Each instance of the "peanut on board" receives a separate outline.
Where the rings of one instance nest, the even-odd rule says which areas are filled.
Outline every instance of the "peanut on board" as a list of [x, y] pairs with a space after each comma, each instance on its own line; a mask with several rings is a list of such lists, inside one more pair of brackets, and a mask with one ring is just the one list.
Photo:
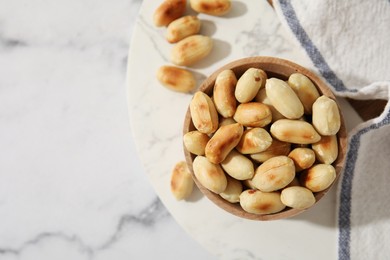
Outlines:
[[180, 161], [175, 165], [171, 175], [171, 181], [170, 183], [171, 187], [171, 191], [174, 196], [177, 200], [182, 200], [187, 198], [191, 195], [193, 188], [194, 182], [192, 178], [191, 174], [185, 161]]
[[172, 48], [171, 53], [171, 60], [175, 65], [182, 66], [188, 66], [192, 65], [197, 62], [209, 55], [213, 47], [213, 41], [210, 37], [201, 35], [193, 35], [185, 38], [181, 40]]
[[169, 66], [165, 65], [160, 67], [157, 72], [157, 78], [162, 85], [171, 90], [179, 92], [187, 93], [193, 91], [196, 87], [196, 81], [194, 75], [189, 71], [185, 69], [173, 66]]
[[173, 21], [169, 24], [167, 28], [166, 37], [167, 41], [171, 43], [175, 43], [191, 35], [195, 35], [195, 34], [199, 33], [201, 27], [201, 23], [197, 16], [186, 15]]
[[229, 0], [190, 0], [190, 5], [192, 9], [200, 13], [203, 13], [216, 16], [221, 16], [229, 12], [231, 8], [231, 1]]
[[166, 26], [173, 21], [180, 17], [185, 13], [186, 9], [186, 0], [165, 0], [158, 6], [154, 13], [153, 17], [153, 21], [156, 27]]

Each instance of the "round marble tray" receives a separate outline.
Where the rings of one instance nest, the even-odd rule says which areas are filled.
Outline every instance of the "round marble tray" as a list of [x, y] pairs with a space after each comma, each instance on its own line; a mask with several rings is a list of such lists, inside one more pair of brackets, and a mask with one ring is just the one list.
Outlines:
[[[164, 38], [166, 28], [157, 28], [153, 25], [152, 18], [154, 10], [162, 2], [159, 0], [144, 0], [133, 35], [128, 60], [128, 99], [130, 119], [138, 152], [148, 178], [163, 203], [178, 223], [196, 240], [213, 254], [222, 259], [327, 259], [337, 259], [337, 241], [335, 188], [333, 188], [323, 200], [310, 210], [290, 219], [264, 222], [241, 219], [224, 211], [213, 204], [197, 190], [188, 201], [177, 202], [171, 194], [169, 184], [171, 171], [175, 163], [184, 159], [182, 144], [182, 129], [185, 113], [192, 95], [173, 92], [161, 86], [156, 79], [156, 70], [163, 65], [170, 64], [169, 56], [172, 46]], [[267, 1], [250, 0], [252, 1], [232, 1], [232, 11], [225, 17], [216, 17], [199, 14], [202, 24], [201, 34], [213, 37], [215, 45], [211, 55], [191, 68], [195, 73], [199, 84], [208, 75], [224, 64], [239, 58], [258, 55], [273, 56], [289, 59], [303, 66], [312, 67], [311, 62], [299, 47], [289, 37], [280, 24], [272, 8]], [[348, 106], [343, 101], [340, 106]], [[189, 14], [195, 14], [187, 8]]]

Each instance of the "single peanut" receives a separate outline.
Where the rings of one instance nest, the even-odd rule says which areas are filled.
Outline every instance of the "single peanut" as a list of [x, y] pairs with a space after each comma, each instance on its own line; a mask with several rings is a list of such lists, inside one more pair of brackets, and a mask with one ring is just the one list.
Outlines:
[[287, 142], [283, 142], [273, 138], [271, 146], [269, 147], [264, 151], [259, 153], [251, 154], [250, 155], [251, 158], [257, 162], [261, 163], [273, 157], [281, 155], [288, 155], [291, 149], [291, 144]]
[[268, 106], [261, 103], [255, 102], [250, 102], [248, 103], [244, 103], [239, 105], [233, 117], [235, 121], [236, 121], [241, 124], [248, 127], [263, 127], [267, 125], [271, 122], [272, 118], [272, 115], [270, 110]]
[[309, 148], [303, 148], [299, 147], [294, 149], [289, 153], [288, 157], [292, 159], [294, 161], [296, 172], [301, 171], [310, 167], [315, 163], [316, 158], [315, 154], [313, 150]]
[[312, 114], [312, 106], [316, 99], [320, 96], [318, 90], [310, 79], [304, 75], [300, 73], [292, 73], [288, 79], [288, 83], [297, 95], [302, 103], [304, 107], [304, 112], [307, 114]]
[[184, 66], [189, 66], [195, 63], [204, 58], [211, 52], [213, 45], [213, 41], [210, 37], [201, 35], [193, 35], [185, 38], [180, 41], [172, 48], [171, 55], [171, 60], [175, 65]]
[[280, 119], [272, 124], [270, 130], [271, 134], [276, 138], [281, 141], [292, 143], [301, 144], [310, 144], [318, 142], [322, 138], [316, 131], [310, 123], [300, 120]]
[[227, 185], [227, 179], [225, 174], [220, 166], [221, 165], [211, 163], [206, 157], [202, 156], [197, 156], [193, 162], [193, 168], [194, 174], [198, 181], [207, 189], [217, 194], [219, 194], [225, 190]]
[[157, 72], [157, 78], [162, 85], [169, 89], [174, 91], [186, 93], [190, 92], [194, 90], [196, 86], [196, 81], [194, 75], [189, 71], [185, 69], [172, 66], [161, 66]]
[[218, 127], [218, 114], [215, 108], [214, 104], [209, 96], [203, 92], [199, 91], [194, 94], [194, 95], [190, 103], [190, 112], [193, 123], [196, 129], [201, 133], [210, 134], [216, 131]]
[[222, 162], [226, 157], [234, 148], [240, 140], [243, 133], [243, 126], [237, 123], [236, 124], [232, 124], [220, 127], [215, 133], [212, 137], [207, 144], [205, 148], [205, 154], [208, 160], [213, 163], [217, 164]]
[[172, 172], [170, 185], [171, 183], [171, 191], [174, 196], [177, 200], [182, 200], [187, 198], [192, 193], [194, 181], [193, 182], [192, 176], [189, 170], [187, 164], [183, 161], [179, 161], [175, 166]]
[[198, 155], [204, 155], [205, 153], [205, 148], [210, 138], [207, 134], [202, 133], [198, 131], [193, 131], [186, 133], [183, 137], [183, 142], [185, 147], [190, 153]]
[[236, 76], [232, 70], [225, 70], [220, 72], [216, 78], [213, 93], [213, 98], [216, 108], [220, 115], [226, 118], [234, 117], [233, 116], [236, 110], [237, 102], [235, 98], [234, 93], [237, 82]]
[[221, 16], [225, 14], [230, 11], [231, 7], [231, 1], [229, 0], [190, 0], [190, 5], [192, 9], [200, 13], [203, 13], [216, 16]]
[[155, 11], [153, 17], [153, 19], [155, 26], [159, 27], [164, 26], [166, 26], [173, 21], [180, 17], [185, 13], [186, 9], [186, 0], [164, 0], [158, 7]]
[[318, 161], [319, 161], [326, 164], [331, 164], [337, 159], [338, 155], [338, 144], [336, 135], [332, 135], [330, 136], [322, 136], [321, 140], [318, 142], [314, 144], [312, 144], [312, 148]]
[[254, 99], [254, 101], [262, 103], [266, 105], [270, 108], [272, 115], [272, 122], [285, 118], [272, 104], [266, 94], [266, 89], [261, 87]]
[[324, 164], [316, 164], [302, 173], [300, 177], [300, 183], [305, 187], [309, 189], [314, 192], [318, 192], [322, 191], [326, 189], [332, 184], [336, 177], [336, 173], [335, 169], [332, 165]]
[[323, 95], [316, 100], [313, 104], [312, 111], [313, 115], [312, 116], [312, 121], [313, 125], [319, 134], [327, 136], [331, 135], [335, 135], [339, 130], [341, 125], [340, 116], [339, 110], [336, 102], [332, 99], [328, 97]]
[[294, 187], [289, 187], [282, 190], [281, 195], [281, 200], [283, 204], [289, 207], [297, 209], [305, 209], [311, 207], [316, 201], [316, 200], [311, 190], [308, 189], [304, 187], [298, 186], [292, 186]]
[[295, 168], [293, 160], [286, 156], [278, 156], [270, 159], [266, 161], [262, 164], [256, 169], [255, 174], [252, 180], [253, 185], [258, 189], [264, 192], [269, 192], [278, 190], [288, 185], [294, 179], [295, 175]]
[[245, 154], [251, 154], [258, 153], [264, 151], [271, 146], [272, 142], [272, 138], [268, 132], [265, 129], [261, 128], [252, 128], [244, 131], [240, 141], [236, 147], [236, 148], [240, 153]]
[[166, 37], [167, 41], [171, 43], [175, 43], [189, 36], [196, 34], [200, 31], [201, 23], [197, 16], [193, 16], [187, 15], [189, 16], [184, 16], [173, 21], [169, 24], [167, 28]]
[[264, 192], [257, 190], [250, 189], [242, 192], [240, 196], [240, 204], [243, 209], [244, 210], [249, 213], [258, 214], [270, 214], [279, 212], [283, 210], [285, 206], [281, 201], [279, 192]]
[[227, 177], [227, 186], [225, 190], [221, 193], [219, 195], [224, 199], [230, 202], [231, 203], [235, 203], [239, 202], [240, 198], [240, 194], [242, 193], [243, 187], [241, 182], [229, 176], [225, 176]]
[[262, 86], [264, 87], [267, 76], [265, 72], [263, 70], [255, 68], [248, 68], [244, 73], [238, 80], [237, 83], [235, 90], [235, 96], [237, 100], [241, 103], [245, 103], [249, 102], [253, 99], [254, 99], [257, 94], [259, 90]]
[[271, 79], [267, 79], [265, 87], [267, 96], [274, 107], [284, 116], [289, 119], [297, 119], [301, 117], [304, 113], [304, 109], [302, 104], [298, 97], [291, 87], [284, 81], [279, 79], [273, 78], [269, 78]]
[[221, 117], [219, 120], [219, 127], [226, 125], [238, 123], [232, 118], [227, 118]]
[[225, 160], [221, 162], [221, 166], [226, 173], [232, 177], [238, 180], [243, 180], [250, 179], [253, 177], [254, 173], [254, 166], [251, 160], [245, 156], [235, 150], [232, 150], [227, 156]]

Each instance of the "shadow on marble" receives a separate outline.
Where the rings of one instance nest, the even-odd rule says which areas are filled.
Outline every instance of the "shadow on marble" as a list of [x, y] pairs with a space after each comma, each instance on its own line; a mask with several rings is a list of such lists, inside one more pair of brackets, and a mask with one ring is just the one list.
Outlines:
[[213, 65], [217, 62], [227, 57], [231, 52], [232, 48], [230, 44], [226, 41], [225, 41], [218, 39], [213, 39], [214, 41], [214, 45], [212, 50], [208, 57], [205, 59], [200, 61], [194, 65], [193, 64], [192, 68], [197, 69], [201, 69], [209, 67]]
[[192, 193], [186, 200], [186, 202], [190, 202], [194, 203], [198, 201], [205, 196], [204, 195], [199, 189], [198, 189], [196, 185], [195, 185]]
[[232, 4], [230, 12], [228, 13], [224, 16], [222, 17], [231, 18], [242, 16], [248, 11], [246, 4], [244, 2], [236, 1], [232, 1], [231, 4]]
[[216, 33], [217, 29], [217, 27], [213, 21], [209, 20], [201, 19], [201, 28], [199, 34], [211, 37]]

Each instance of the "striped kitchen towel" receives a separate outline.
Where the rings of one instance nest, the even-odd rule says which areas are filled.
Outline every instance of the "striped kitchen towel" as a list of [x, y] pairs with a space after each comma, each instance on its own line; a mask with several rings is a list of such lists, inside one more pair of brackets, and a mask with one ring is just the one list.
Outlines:
[[[321, 1], [299, 0], [274, 0], [273, 4], [277, 14], [282, 23], [305, 52], [312, 62], [312, 69], [317, 71], [333, 89], [337, 96], [359, 99], [384, 99], [389, 100], [390, 94], [390, 0], [373, 0], [369, 1], [359, 0], [327, 0]], [[380, 116], [359, 125], [349, 132], [349, 146], [345, 168], [340, 180], [338, 188], [338, 212], [337, 216], [339, 233], [338, 246], [338, 260], [345, 260], [390, 259], [390, 190], [390, 106], [388, 102], [384, 111]]]

